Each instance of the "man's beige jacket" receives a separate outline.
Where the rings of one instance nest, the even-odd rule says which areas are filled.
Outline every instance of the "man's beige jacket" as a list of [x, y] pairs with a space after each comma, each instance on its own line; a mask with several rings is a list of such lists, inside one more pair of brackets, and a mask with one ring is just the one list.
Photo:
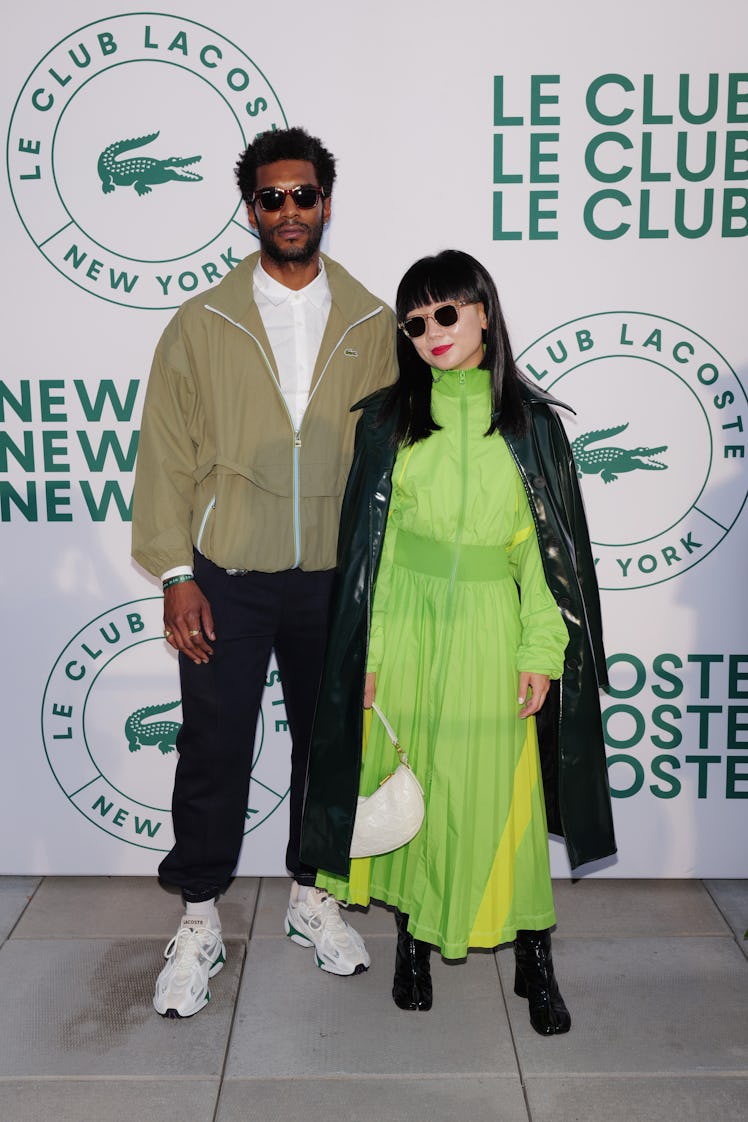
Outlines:
[[396, 380], [394, 316], [338, 263], [324, 257], [333, 302], [312, 379], [308, 404], [297, 433], [282, 395], [275, 361], [253, 295], [253, 273], [259, 253], [246, 258], [213, 289], [187, 301], [170, 321], [157, 346], [144, 403], [133, 500], [133, 557], [156, 577], [177, 566], [193, 564], [193, 547], [220, 567], [274, 572], [296, 567], [319, 570], [334, 568], [341, 501], [352, 457], [356, 419], [349, 408], [363, 396]]

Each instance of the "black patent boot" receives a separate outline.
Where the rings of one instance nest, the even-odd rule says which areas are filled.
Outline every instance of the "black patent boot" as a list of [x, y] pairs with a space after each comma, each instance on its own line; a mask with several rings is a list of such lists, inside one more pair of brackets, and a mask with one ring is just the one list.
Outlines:
[[429, 1011], [432, 1006], [432, 985], [430, 969], [430, 944], [413, 938], [407, 931], [408, 917], [396, 909], [395, 916], [398, 936], [397, 941], [396, 960], [392, 994], [394, 1002], [400, 1009], [408, 1010]]
[[516, 966], [514, 991], [517, 995], [528, 999], [531, 1025], [541, 1036], [567, 1033], [572, 1025], [570, 1015], [561, 995], [555, 977], [552, 958], [550, 930], [541, 931], [519, 930], [514, 943]]

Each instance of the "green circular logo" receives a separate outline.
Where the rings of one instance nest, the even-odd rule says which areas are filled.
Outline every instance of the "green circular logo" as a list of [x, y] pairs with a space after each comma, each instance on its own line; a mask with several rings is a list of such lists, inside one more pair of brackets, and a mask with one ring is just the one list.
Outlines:
[[[76, 809], [98, 828], [129, 844], [165, 853], [174, 845], [170, 809], [176, 759], [176, 736], [181, 725], [181, 706], [176, 657], [163, 641], [163, 601], [161, 596], [123, 603], [91, 621], [74, 636], [57, 659], [46, 684], [42, 705], [42, 736], [47, 759], [58, 784]], [[273, 670], [268, 676], [255, 742], [246, 834], [257, 828], [277, 810], [288, 794], [289, 755], [281, 752], [263, 752], [266, 727], [277, 728], [284, 703], [278, 672]]]
[[668, 581], [698, 564], [718, 546], [736, 521], [746, 501], [745, 443], [746, 393], [732, 366], [712, 344], [687, 326], [652, 313], [618, 311], [591, 314], [559, 325], [526, 348], [516, 359], [530, 379], [575, 410], [576, 416], [563, 415], [583, 491], [600, 588], [608, 590], [635, 589]]
[[8, 133], [7, 166], [12, 195], [23, 225], [45, 258], [70, 281], [101, 299], [131, 307], [160, 310], [177, 307], [194, 291], [217, 282], [256, 244], [245, 220], [238, 191], [232, 185], [232, 164], [257, 133], [287, 125], [281, 104], [264, 74], [240, 48], [215, 31], [195, 21], [161, 13], [131, 13], [100, 20], [80, 28], [50, 50], [30, 74], [15, 104]]

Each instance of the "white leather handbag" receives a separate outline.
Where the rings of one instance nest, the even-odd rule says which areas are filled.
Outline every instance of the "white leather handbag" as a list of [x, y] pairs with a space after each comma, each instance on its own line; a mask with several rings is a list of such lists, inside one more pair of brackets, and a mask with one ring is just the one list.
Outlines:
[[401, 746], [395, 733], [379, 707], [374, 703], [373, 708], [386, 730], [400, 761], [396, 769], [382, 780], [377, 789], [370, 796], [359, 796], [350, 853], [351, 858], [374, 856], [395, 850], [408, 843], [415, 837], [422, 825], [425, 811], [423, 790], [408, 762], [407, 755]]

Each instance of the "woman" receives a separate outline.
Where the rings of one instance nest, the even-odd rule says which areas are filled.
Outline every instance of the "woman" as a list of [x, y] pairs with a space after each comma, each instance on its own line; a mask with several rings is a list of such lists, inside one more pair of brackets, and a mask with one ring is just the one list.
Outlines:
[[[399, 381], [365, 400], [341, 518], [337, 589], [312, 746], [302, 847], [305, 860], [321, 868], [317, 883], [352, 904], [378, 899], [395, 907], [398, 938], [393, 997], [400, 1009], [431, 1008], [430, 947], [435, 944], [447, 958], [462, 958], [470, 947], [491, 947], [514, 939], [516, 956], [515, 993], [529, 998], [531, 1025], [544, 1036], [569, 1031], [570, 1017], [554, 978], [549, 928], [555, 923], [548, 858], [547, 828], [564, 835], [573, 867], [615, 852], [598, 692], [605, 679], [598, 596], [585, 518], [568, 440], [547, 396], [524, 381], [515, 368], [495, 285], [481, 264], [465, 253], [452, 250], [419, 261], [405, 274], [397, 293]], [[381, 723], [374, 719], [361, 763], [362, 710], [375, 698], [405, 747], [426, 794], [426, 820], [414, 840], [390, 854], [348, 862], [357, 794], [370, 794], [394, 764], [392, 747]], [[541, 741], [541, 780], [536, 719]]]

